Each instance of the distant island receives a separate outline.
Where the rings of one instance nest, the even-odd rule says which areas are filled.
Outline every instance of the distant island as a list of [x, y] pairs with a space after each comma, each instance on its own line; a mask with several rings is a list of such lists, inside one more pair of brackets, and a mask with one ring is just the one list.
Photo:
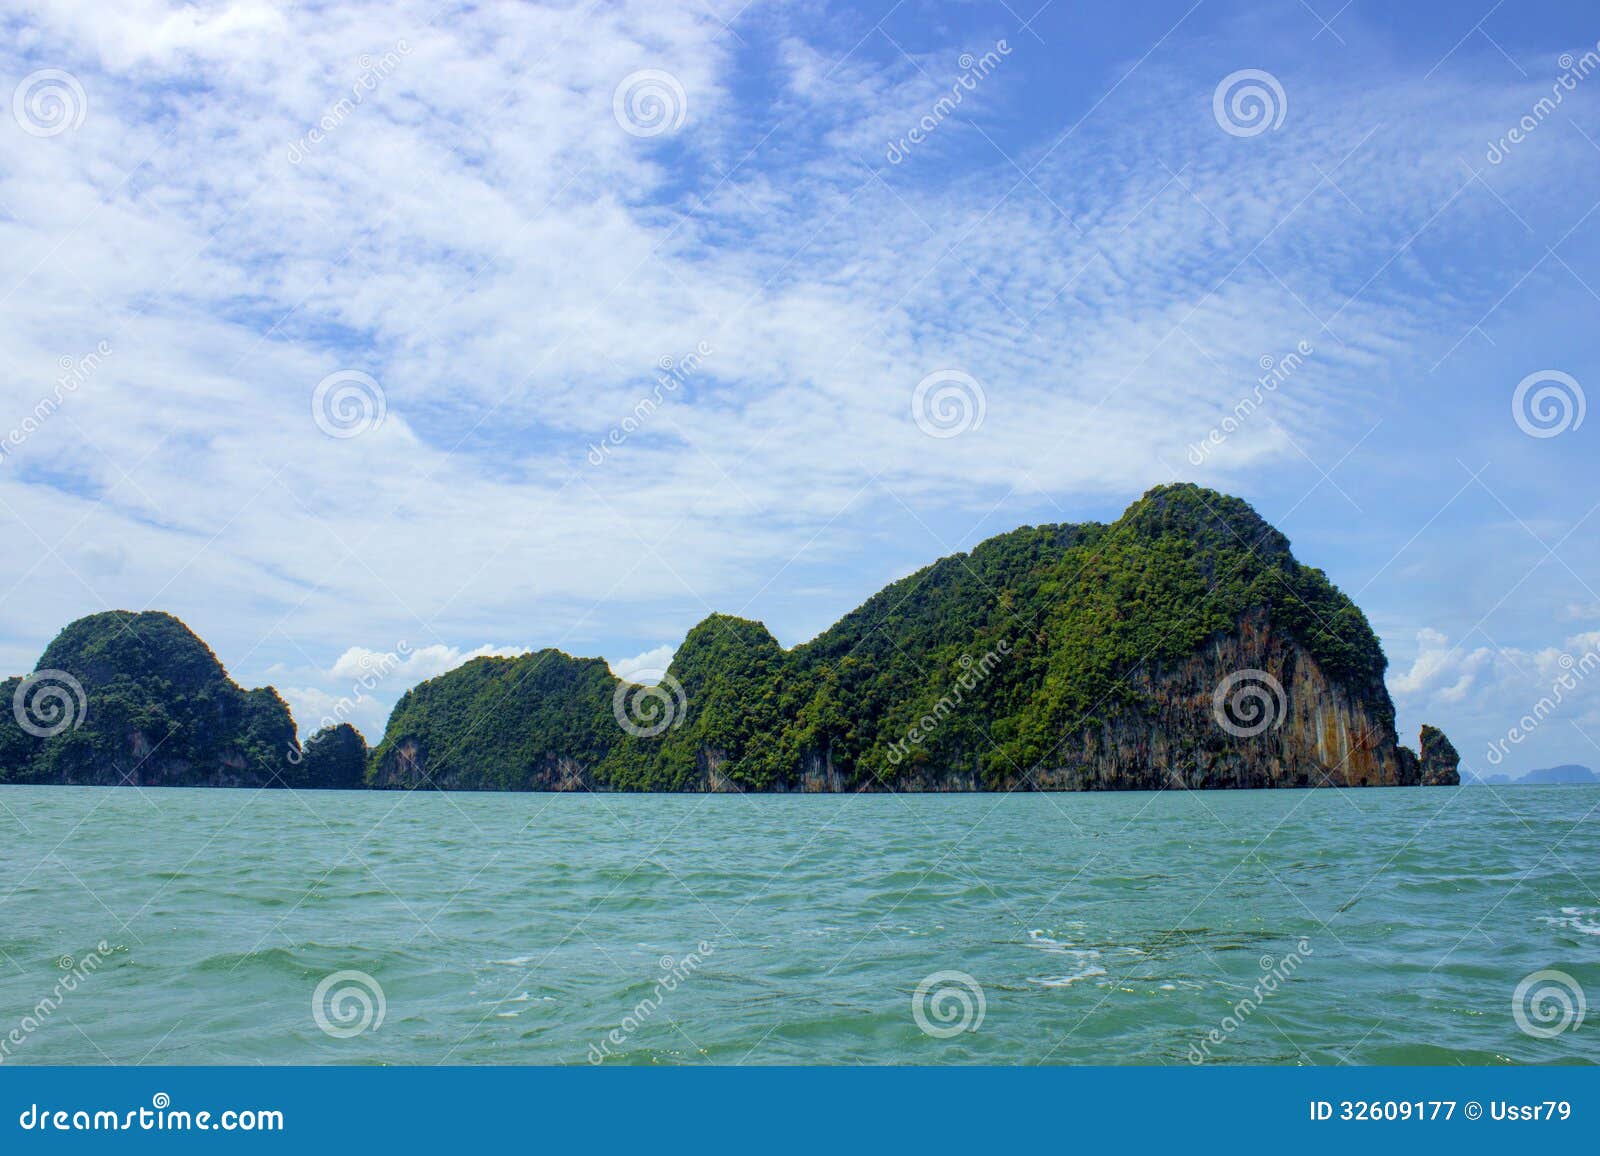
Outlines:
[[1520, 776], [1514, 776], [1504, 773], [1497, 773], [1486, 776], [1470, 774], [1463, 779], [1470, 785], [1572, 785], [1600, 783], [1600, 775], [1586, 766], [1575, 764], [1564, 764], [1557, 766], [1531, 770]]
[[210, 649], [173, 615], [109, 610], [70, 623], [45, 650], [33, 674], [0, 682], [0, 783], [530, 791], [962, 791], [1448, 785], [1459, 783], [1457, 751], [1437, 728], [1423, 727], [1417, 752], [1398, 744], [1381, 645], [1363, 613], [1318, 570], [1296, 562], [1287, 540], [1242, 500], [1184, 483], [1153, 488], [1114, 522], [1021, 527], [892, 584], [811, 641], [785, 651], [761, 623], [717, 613], [691, 629], [658, 687], [619, 681], [604, 661], [546, 649], [511, 658], [481, 657], [406, 692], [374, 749], [348, 724], [325, 727], [301, 746], [288, 706], [272, 687], [247, 691], [233, 682]]

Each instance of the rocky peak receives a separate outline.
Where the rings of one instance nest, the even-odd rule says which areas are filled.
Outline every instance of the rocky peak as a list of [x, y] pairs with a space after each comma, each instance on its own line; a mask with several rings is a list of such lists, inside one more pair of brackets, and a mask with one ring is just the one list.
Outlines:
[[1420, 785], [1460, 785], [1459, 767], [1460, 757], [1455, 747], [1440, 729], [1430, 725], [1424, 725], [1421, 729], [1419, 740], [1420, 758]]

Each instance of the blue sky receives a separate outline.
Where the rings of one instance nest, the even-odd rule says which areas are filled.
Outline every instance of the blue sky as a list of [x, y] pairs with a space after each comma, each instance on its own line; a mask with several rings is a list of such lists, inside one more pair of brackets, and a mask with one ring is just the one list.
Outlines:
[[[0, 667], [24, 672], [62, 623], [104, 607], [168, 609], [191, 623], [243, 683], [278, 685], [307, 726], [365, 679], [355, 718], [374, 739], [395, 696], [470, 654], [553, 645], [631, 670], [661, 666], [687, 629], [713, 609], [762, 619], [786, 645], [804, 641], [893, 578], [1022, 523], [1112, 518], [1150, 485], [1186, 478], [1245, 496], [1366, 609], [1387, 646], [1403, 738], [1436, 721], [1482, 771], [1600, 760], [1600, 694], [1583, 680], [1495, 767], [1485, 753], [1600, 642], [1594, 419], [1577, 421], [1600, 371], [1600, 16], [1584, 3], [1081, 3], [494, 5], [91, 4], [12, 5], [0, 49], [11, 113], [0, 132], [0, 479]], [[1266, 364], [1282, 378], [1255, 398]]]

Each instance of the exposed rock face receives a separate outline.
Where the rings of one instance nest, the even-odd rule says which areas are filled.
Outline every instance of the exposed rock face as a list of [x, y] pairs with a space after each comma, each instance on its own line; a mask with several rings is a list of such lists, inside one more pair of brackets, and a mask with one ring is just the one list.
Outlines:
[[1460, 756], [1451, 742], [1439, 729], [1425, 724], [1420, 733], [1420, 785], [1431, 786], [1442, 785], [1455, 786], [1460, 784], [1459, 766]]
[[[1357, 690], [1330, 679], [1304, 647], [1273, 627], [1264, 614], [1254, 613], [1241, 622], [1236, 633], [1218, 637], [1184, 664], [1141, 672], [1131, 680], [1154, 706], [1127, 710], [1100, 724], [1062, 736], [1056, 756], [1030, 775], [1021, 768], [998, 784], [986, 785], [974, 760], [969, 766], [918, 767], [853, 788], [866, 791], [963, 792], [986, 790], [1124, 790], [1395, 786], [1454, 783], [1454, 764], [1436, 744], [1449, 742], [1434, 727], [1423, 730], [1424, 761], [1397, 743], [1391, 702], [1381, 685]], [[781, 791], [824, 792], [847, 789], [826, 750], [803, 751], [797, 775], [774, 786]], [[706, 752], [701, 776], [689, 789], [716, 791], [737, 790], [720, 771], [725, 759], [719, 752]]]
[[[369, 773], [368, 786], [384, 789], [507, 790], [504, 783], [490, 780], [466, 763], [447, 759], [430, 760], [425, 747], [418, 739], [408, 737], [390, 746]], [[515, 790], [555, 792], [603, 790], [607, 788], [596, 784], [589, 768], [573, 756], [542, 754], [526, 767]]]
[[199, 763], [183, 757], [165, 757], [160, 746], [143, 730], [127, 731], [125, 751], [110, 750], [97, 757], [88, 757], [58, 764], [46, 777], [40, 776], [36, 781], [79, 786], [193, 787], [263, 787], [284, 785], [249, 765], [246, 759], [232, 752], [225, 752]]
[[801, 773], [798, 790], [805, 793], [836, 793], [844, 790], [843, 775], [834, 767], [827, 751], [812, 750], [805, 753], [802, 763]]
[[1398, 745], [1381, 646], [1362, 612], [1319, 571], [1296, 561], [1286, 538], [1240, 500], [1187, 485], [1156, 487], [1112, 523], [1021, 527], [891, 584], [810, 642], [786, 651], [760, 622], [714, 613], [688, 633], [660, 687], [620, 685], [601, 662], [548, 651], [514, 660], [481, 659], [413, 689], [396, 709], [369, 776], [374, 786], [587, 790], [839, 792], [1396, 786], [1455, 782], [1454, 755], [1443, 738], [1424, 735], [1422, 757]]
[[[1322, 572], [1295, 560], [1287, 539], [1240, 500], [1185, 484], [1153, 488], [1114, 522], [1020, 527], [891, 584], [809, 642], [786, 651], [761, 622], [715, 613], [690, 630], [659, 685], [620, 683], [603, 660], [575, 658], [554, 649], [474, 660], [406, 692], [373, 752], [350, 726], [326, 728], [300, 749], [288, 710], [274, 690], [237, 687], [203, 643], [170, 615], [109, 612], [69, 625], [40, 660], [82, 682], [89, 710], [73, 728], [43, 738], [0, 713], [0, 782], [553, 791], [787, 792], [1190, 789], [1458, 784], [1458, 754], [1437, 728], [1423, 727], [1419, 754], [1398, 745], [1381, 646], [1364, 615]], [[15, 678], [2, 684], [7, 699], [28, 689]]]
[[1354, 688], [1330, 679], [1304, 646], [1273, 627], [1263, 614], [1254, 613], [1241, 622], [1237, 633], [1219, 637], [1186, 662], [1173, 668], [1141, 671], [1133, 680], [1152, 705], [1150, 709], [1125, 711], [1097, 727], [1066, 736], [1058, 758], [1034, 777], [1043, 789], [1091, 789], [1232, 788], [1405, 785], [1410, 779], [1397, 749], [1392, 707], [1381, 687]]

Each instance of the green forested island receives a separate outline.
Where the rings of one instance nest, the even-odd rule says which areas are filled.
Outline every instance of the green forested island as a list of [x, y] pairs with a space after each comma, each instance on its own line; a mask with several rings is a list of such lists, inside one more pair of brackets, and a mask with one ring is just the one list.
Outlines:
[[1150, 490], [1115, 522], [1026, 526], [939, 561], [886, 588], [813, 640], [785, 651], [760, 622], [714, 614], [690, 630], [659, 687], [620, 683], [604, 661], [546, 649], [511, 658], [480, 658], [410, 689], [398, 702], [375, 749], [347, 724], [325, 728], [301, 746], [288, 707], [272, 688], [246, 690], [233, 683], [209, 648], [172, 615], [108, 611], [73, 622], [48, 646], [33, 675], [0, 683], [9, 711], [0, 716], [0, 782], [396, 789], [750, 791], [1108, 789], [1455, 784], [1458, 756], [1440, 731], [1424, 727], [1418, 754], [1398, 744], [1382, 649], [1364, 614], [1319, 571], [1296, 562], [1286, 539], [1240, 500], [1184, 483]]

